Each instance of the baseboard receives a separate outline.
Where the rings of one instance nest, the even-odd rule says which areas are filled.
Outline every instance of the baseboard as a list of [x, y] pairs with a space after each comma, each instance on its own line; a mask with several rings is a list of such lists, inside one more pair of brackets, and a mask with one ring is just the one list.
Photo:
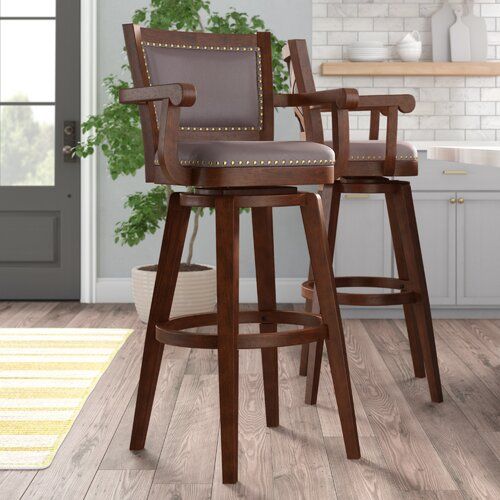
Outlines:
[[[96, 303], [132, 303], [131, 278], [98, 278], [96, 288]], [[303, 303], [300, 291], [300, 286], [304, 279], [298, 278], [277, 278], [276, 283], [277, 302], [282, 303]], [[255, 278], [240, 278], [240, 303], [256, 303], [257, 299], [256, 282]]]

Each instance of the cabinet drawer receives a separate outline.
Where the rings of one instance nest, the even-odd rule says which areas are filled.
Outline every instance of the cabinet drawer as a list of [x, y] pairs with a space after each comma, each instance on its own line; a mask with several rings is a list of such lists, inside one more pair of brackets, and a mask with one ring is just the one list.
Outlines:
[[413, 190], [422, 191], [455, 191], [486, 190], [497, 189], [500, 184], [500, 167], [464, 165], [451, 162], [425, 159], [425, 155], [421, 155], [419, 162], [419, 176], [412, 178], [408, 178], [412, 186]]

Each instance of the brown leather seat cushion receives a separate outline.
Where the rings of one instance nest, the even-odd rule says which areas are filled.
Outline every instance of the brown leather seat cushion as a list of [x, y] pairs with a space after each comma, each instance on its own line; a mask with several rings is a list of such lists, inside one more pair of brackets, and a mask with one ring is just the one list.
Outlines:
[[305, 166], [334, 166], [335, 154], [331, 148], [321, 144], [301, 141], [208, 141], [204, 142], [188, 142], [180, 143], [178, 150], [180, 163], [185, 166], [208, 167], [219, 167], [224, 166], [233, 167], [280, 166], [284, 167]]
[[[363, 140], [358, 141], [351, 141], [350, 146], [350, 161], [382, 161], [385, 159], [386, 141], [382, 140]], [[418, 160], [418, 153], [415, 147], [411, 144], [407, 142], [398, 142], [397, 147], [396, 160], [403, 161], [403, 160], [414, 161]], [[324, 142], [330, 147], [332, 147], [332, 142], [330, 141]]]
[[[384, 176], [384, 165], [386, 146], [386, 141], [382, 140], [359, 140], [350, 142], [350, 161], [348, 167], [348, 176], [361, 177]], [[398, 142], [396, 154], [395, 176], [414, 176], [418, 175], [418, 152], [412, 144], [405, 142]], [[332, 142], [329, 141], [325, 143], [332, 147]]]

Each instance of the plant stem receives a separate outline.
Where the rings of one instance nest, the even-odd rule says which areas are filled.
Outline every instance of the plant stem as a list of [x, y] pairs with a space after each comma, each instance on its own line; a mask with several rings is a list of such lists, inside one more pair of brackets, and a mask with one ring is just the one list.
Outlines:
[[200, 215], [200, 211], [196, 210], [193, 227], [193, 230], [190, 238], [188, 255], [186, 264], [189, 266], [191, 264], [193, 255], [193, 250], [196, 237], [198, 232]]

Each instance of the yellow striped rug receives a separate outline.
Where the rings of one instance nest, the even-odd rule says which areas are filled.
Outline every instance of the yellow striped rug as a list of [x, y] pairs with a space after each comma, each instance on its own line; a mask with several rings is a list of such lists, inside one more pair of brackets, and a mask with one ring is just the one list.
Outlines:
[[39, 328], [34, 329], [12, 328], [0, 328], [0, 469], [41, 469], [49, 466], [89, 395], [133, 330], [113, 329]]

